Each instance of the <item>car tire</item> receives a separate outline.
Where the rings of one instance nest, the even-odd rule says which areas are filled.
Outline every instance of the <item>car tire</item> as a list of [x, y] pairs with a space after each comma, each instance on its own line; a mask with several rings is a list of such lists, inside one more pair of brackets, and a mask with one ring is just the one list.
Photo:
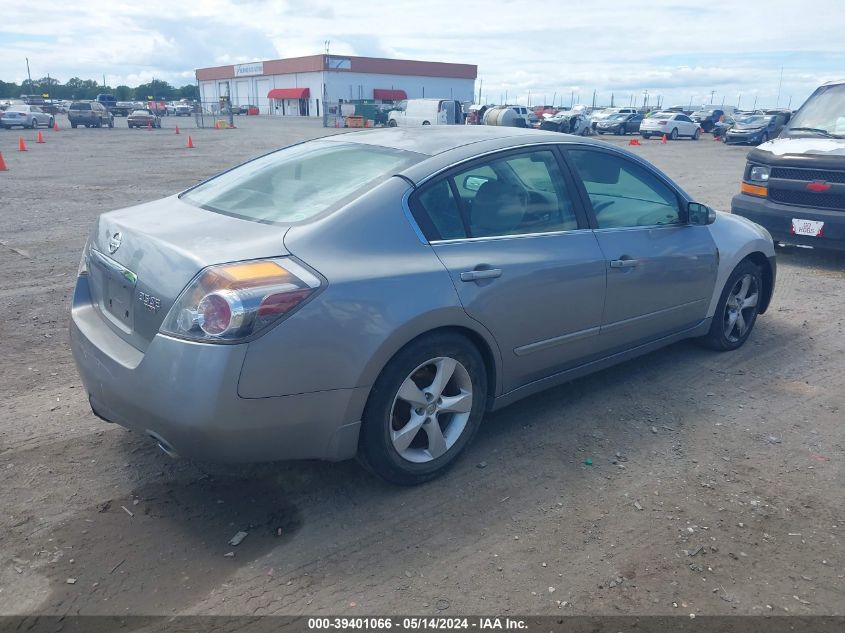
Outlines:
[[673, 140], [677, 140], [678, 136], [678, 130], [677, 128], [673, 128], [669, 136], [669, 139], [675, 141]]
[[36, 119], [34, 117], [31, 121], [29, 126], [26, 126], [34, 130], [35, 129], [38, 127], [38, 124]]
[[110, 128], [114, 128], [114, 118], [112, 117], [109, 118], [108, 127]]
[[696, 141], [700, 139], [701, 131], [700, 127], [699, 129], [698, 127], [692, 137], [693, 138], [691, 139]]
[[397, 127], [398, 123], [394, 120], [390, 120], [388, 123], [388, 127], [392, 127], [393, 128]]
[[423, 126], [427, 126], [431, 125], [429, 121], [423, 121], [422, 124]]
[[651, 135], [650, 133], [641, 133], [641, 136], [645, 139], [650, 139]]
[[48, 128], [53, 128], [55, 124], [55, 119], [52, 117], [50, 117], [48, 121]]
[[[374, 384], [365, 408], [360, 435], [358, 456], [363, 465], [386, 481], [399, 485], [416, 485], [429, 481], [442, 474], [453, 464], [479, 428], [486, 407], [487, 393], [487, 372], [482, 356], [473, 344], [463, 336], [449, 331], [422, 337], [408, 344], [389, 361]], [[450, 405], [454, 410], [445, 410]]]
[[743, 345], [749, 336], [758, 317], [763, 288], [762, 272], [758, 266], [749, 260], [742, 260], [729, 277], [723, 289], [715, 311], [709, 332], [699, 340], [705, 346], [718, 351], [729, 351], [737, 349]]
[[72, 129], [76, 129], [77, 127], [77, 123], [73, 123], [73, 122], [70, 124]]
[[626, 133], [625, 126], [621, 124], [617, 130], [617, 135], [624, 136]]

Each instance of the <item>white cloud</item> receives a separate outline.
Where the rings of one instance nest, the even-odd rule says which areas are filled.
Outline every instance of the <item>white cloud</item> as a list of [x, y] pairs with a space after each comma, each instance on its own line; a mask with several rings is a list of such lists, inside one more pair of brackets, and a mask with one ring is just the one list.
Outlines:
[[761, 105], [775, 105], [782, 66], [781, 106], [792, 96], [794, 107], [821, 81], [845, 75], [845, 53], [841, 45], [845, 22], [840, 0], [813, 0], [813, 20], [791, 3], [775, 0], [709, 0], [704, 4], [679, 0], [593, 0], [585, 4], [431, 0], [424, 3], [343, 3], [309, 0], [266, 2], [255, 0], [206, 0], [191, 4], [160, 0], [90, 5], [41, 0], [36, 20], [26, 3], [4, 3], [0, 28], [0, 79], [20, 81], [26, 77], [24, 57], [29, 57], [34, 78], [49, 74], [62, 80], [75, 76], [131, 85], [157, 77], [178, 85], [193, 82], [193, 70], [198, 67], [322, 52], [328, 38], [332, 53], [394, 57], [477, 64], [487, 100], [498, 101], [507, 90], [509, 100], [527, 101], [529, 90], [535, 102], [575, 91], [587, 102], [596, 89], [599, 101], [641, 99], [644, 90], [668, 102], [705, 102], [711, 99], [735, 103], [740, 93], [757, 96]]

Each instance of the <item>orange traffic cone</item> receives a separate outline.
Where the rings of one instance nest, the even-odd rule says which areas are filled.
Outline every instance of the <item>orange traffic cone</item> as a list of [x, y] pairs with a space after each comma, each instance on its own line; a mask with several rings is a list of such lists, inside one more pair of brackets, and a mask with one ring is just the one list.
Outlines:
[[0, 171], [8, 171], [8, 168], [2, 155], [2, 152], [0, 152]]
[[23, 136], [19, 137], [19, 146], [18, 150], [22, 152], [27, 151], [26, 145]]
[[36, 142], [40, 144], [45, 143], [43, 135], [41, 131], [38, 131], [37, 135], [37, 139]]
[[635, 138], [634, 138], [630, 140], [628, 144], [630, 146], [638, 146], [641, 144], [640, 143], [639, 139]]
[[180, 134], [180, 130], [178, 124], [175, 128], [175, 134], [178, 135]]
[[55, 120], [54, 122], [53, 131], [57, 132], [59, 131], [59, 127], [57, 122]]
[[663, 134], [661, 143], [664, 144], [668, 143], [667, 142], [667, 135], [665, 134]]
[[186, 148], [194, 148], [194, 144], [193, 143], [192, 138], [189, 134], [188, 139], [186, 144]]

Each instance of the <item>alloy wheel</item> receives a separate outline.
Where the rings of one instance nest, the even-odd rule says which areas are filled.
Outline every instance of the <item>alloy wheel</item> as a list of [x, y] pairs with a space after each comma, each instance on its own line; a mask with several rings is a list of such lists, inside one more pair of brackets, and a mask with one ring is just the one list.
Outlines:
[[727, 340], [734, 343], [742, 339], [746, 334], [753, 320], [754, 314], [758, 304], [759, 292], [756, 278], [750, 274], [745, 274], [739, 278], [731, 290], [725, 305], [724, 319], [724, 332]]
[[397, 453], [405, 460], [416, 463], [430, 462], [444, 455], [461, 437], [469, 419], [473, 402], [473, 390], [471, 378], [466, 368], [457, 360], [447, 357], [437, 357], [429, 360], [415, 368], [402, 383], [393, 401], [390, 418], [390, 438]]

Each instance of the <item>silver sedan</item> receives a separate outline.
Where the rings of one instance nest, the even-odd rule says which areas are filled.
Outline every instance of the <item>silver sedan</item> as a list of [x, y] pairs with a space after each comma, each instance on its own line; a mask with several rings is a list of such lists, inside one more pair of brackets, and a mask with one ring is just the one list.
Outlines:
[[515, 128], [456, 127], [364, 131], [305, 142], [260, 157], [166, 199], [101, 215], [84, 250], [72, 305], [71, 338], [74, 357], [96, 415], [148, 435], [168, 454], [224, 461], [358, 458], [379, 476], [399, 484], [417, 484], [439, 475], [456, 460], [489, 412], [556, 385], [690, 337], [716, 350], [733, 350], [744, 344], [772, 297], [776, 268], [772, 239], [764, 229], [740, 217], [719, 213], [694, 201], [659, 170], [629, 152], [578, 137]]
[[40, 107], [31, 105], [12, 105], [4, 112], [0, 112], [0, 122], [7, 130], [14, 126], [19, 126], [23, 128], [35, 128], [40, 126], [51, 127], [54, 125], [54, 117], [49, 113], [42, 111]]

